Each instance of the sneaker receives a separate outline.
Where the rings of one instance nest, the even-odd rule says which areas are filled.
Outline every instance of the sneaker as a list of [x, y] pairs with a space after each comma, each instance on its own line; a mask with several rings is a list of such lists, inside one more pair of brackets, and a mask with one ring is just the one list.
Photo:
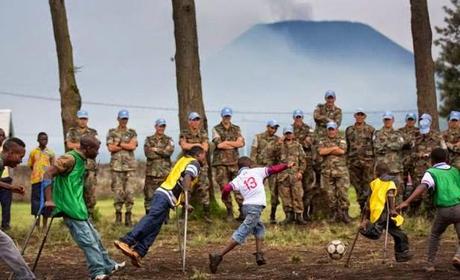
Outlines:
[[435, 266], [432, 264], [430, 263], [426, 265], [425, 264], [424, 271], [428, 273], [432, 273], [435, 272]]
[[121, 250], [123, 254], [131, 258], [131, 263], [135, 266], [139, 268], [141, 267], [141, 256], [126, 243], [122, 241], [118, 240], [117, 240], [113, 242], [115, 243], [114, 244], [117, 249]]
[[453, 260], [452, 258], [452, 263], [454, 267], [458, 270], [460, 270], [460, 256], [454, 256]]
[[124, 262], [118, 263], [115, 264], [113, 270], [112, 268], [111, 274], [115, 274], [114, 273], [119, 271], [123, 269], [124, 267], [125, 269], [126, 263], [127, 262], [122, 261]]
[[395, 254], [395, 258], [397, 262], [406, 262], [412, 259], [413, 255], [408, 251], [403, 251], [405, 252]]
[[211, 272], [212, 273], [216, 273], [217, 271], [218, 266], [223, 259], [223, 257], [221, 255], [217, 254], [209, 254], [209, 259], [210, 263], [209, 265]]
[[107, 280], [111, 278], [107, 275], [105, 274], [100, 274], [93, 278], [93, 280]]
[[256, 262], [258, 266], [265, 265], [266, 263], [266, 259], [265, 261], [263, 252], [258, 252], [254, 253], [254, 254], [256, 258]]

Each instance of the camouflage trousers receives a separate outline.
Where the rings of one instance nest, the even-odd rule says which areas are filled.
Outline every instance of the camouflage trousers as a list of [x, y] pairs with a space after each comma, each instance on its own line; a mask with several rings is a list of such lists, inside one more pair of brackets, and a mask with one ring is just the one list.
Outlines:
[[93, 216], [94, 210], [96, 203], [96, 195], [97, 175], [97, 171], [95, 170], [86, 170], [86, 172], [84, 184], [84, 199], [88, 212], [91, 218]]
[[[236, 165], [224, 166], [225, 165], [221, 165], [217, 166], [214, 166], [212, 170], [213, 170], [213, 175], [215, 183], [219, 186], [219, 187], [222, 192], [223, 187], [236, 177], [238, 173], [238, 166]], [[240, 209], [241, 207], [243, 202], [243, 198], [241, 194], [239, 192], [235, 191], [234, 192], [234, 198]], [[225, 205], [227, 209], [232, 209], [232, 203], [231, 196], [229, 196], [227, 200], [222, 202], [225, 204]]]
[[349, 176], [351, 185], [355, 188], [357, 196], [357, 200], [360, 206], [361, 210], [363, 210], [370, 192], [370, 183], [373, 179], [374, 167], [374, 163], [373, 159], [353, 159], [349, 158], [348, 164]]
[[[414, 200], [411, 204], [407, 213], [412, 216], [417, 215], [425, 215], [430, 217], [434, 215], [436, 210], [432, 201], [432, 195], [430, 192], [426, 192], [422, 197]], [[421, 160], [415, 166], [413, 181], [413, 185], [414, 187], [412, 191], [420, 184], [426, 169], [430, 168], [430, 164], [427, 160], [424, 164]]]
[[326, 194], [328, 201], [329, 208], [330, 208], [332, 213], [347, 210], [350, 204], [348, 198], [347, 190], [350, 184], [349, 178], [348, 174], [344, 174], [341, 176], [334, 176], [328, 173], [322, 172], [321, 177], [321, 188]]
[[393, 180], [397, 188], [396, 202], [399, 204], [400, 203], [403, 201], [404, 191], [405, 193], [405, 187], [403, 177], [401, 172], [397, 173], [390, 173], [389, 175], [393, 176], [394, 178]]
[[458, 169], [460, 169], [460, 155], [458, 154], [454, 154], [453, 156], [452, 152], [450, 155], [451, 159], [451, 165], [457, 168]]
[[210, 190], [208, 174], [208, 166], [206, 165], [201, 168], [199, 177], [199, 181], [192, 191], [191, 197], [193, 201], [197, 202], [201, 205], [209, 206], [210, 202], [210, 196], [209, 192]]
[[144, 194], [144, 206], [146, 213], [148, 212], [150, 208], [150, 204], [152, 200], [154, 193], [160, 185], [164, 182], [165, 178], [166, 177], [160, 177], [148, 176], [148, 174], [145, 178], [144, 189], [143, 188]]
[[[404, 156], [403, 154], [403, 166], [402, 179], [404, 184], [403, 193], [403, 199], [405, 199], [409, 197], [413, 190], [416, 185], [414, 184], [415, 172], [415, 167], [413, 162], [410, 156]], [[409, 180], [409, 176], [411, 177], [412, 181], [412, 187], [408, 184]]]
[[270, 191], [270, 197], [271, 205], [272, 209], [276, 209], [276, 207], [280, 204], [279, 195], [279, 190], [277, 184], [277, 174], [276, 176], [275, 174], [268, 177], [264, 180], [264, 184]]
[[114, 205], [116, 212], [121, 212], [124, 204], [125, 204], [126, 212], [131, 212], [134, 202], [133, 192], [135, 184], [134, 178], [135, 174], [135, 171], [112, 171], [112, 183], [111, 187], [114, 194]]
[[279, 196], [281, 197], [284, 212], [287, 213], [292, 211], [295, 213], [302, 214], [304, 210], [303, 199], [303, 195], [304, 193], [302, 185], [302, 181], [292, 178], [289, 180], [284, 180], [283, 183], [279, 182], [278, 187]]
[[319, 191], [318, 184], [317, 185], [316, 175], [313, 169], [312, 168], [308, 168], [304, 171], [302, 180], [303, 196], [303, 203], [304, 209], [308, 209], [311, 205], [314, 198], [318, 195]]

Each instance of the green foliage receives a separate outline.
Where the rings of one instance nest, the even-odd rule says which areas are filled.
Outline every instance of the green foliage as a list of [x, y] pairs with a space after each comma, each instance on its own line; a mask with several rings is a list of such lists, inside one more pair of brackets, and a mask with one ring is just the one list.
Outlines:
[[444, 20], [446, 24], [444, 28], [437, 27], [436, 30], [441, 37], [435, 41], [435, 45], [439, 46], [441, 49], [440, 55], [436, 62], [436, 73], [440, 79], [437, 85], [440, 91], [442, 104], [440, 108], [440, 114], [445, 117], [453, 110], [460, 111], [460, 32], [460, 0], [451, 0], [452, 5], [449, 7], [445, 6], [444, 9], [446, 16]]

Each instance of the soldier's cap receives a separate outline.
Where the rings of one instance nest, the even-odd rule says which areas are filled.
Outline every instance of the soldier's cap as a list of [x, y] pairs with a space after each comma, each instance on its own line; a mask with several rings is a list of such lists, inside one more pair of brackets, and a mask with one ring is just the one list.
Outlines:
[[301, 110], [299, 109], [297, 109], [293, 111], [293, 118], [299, 117], [299, 115], [302, 119], [304, 116], [304, 112]]
[[430, 132], [431, 122], [431, 121], [425, 118], [426, 119], [421, 119], [419, 123], [419, 127], [421, 135], [422, 134], [426, 134]]
[[432, 117], [431, 115], [427, 113], [423, 113], [420, 118], [420, 121], [424, 119], [429, 120], [431, 123], [432, 121]]
[[201, 116], [196, 112], [190, 112], [188, 116], [188, 119], [189, 121], [197, 119], [201, 119]]
[[283, 135], [289, 133], [293, 133], [293, 127], [290, 125], [286, 127], [284, 127], [283, 131]]
[[392, 112], [390, 111], [386, 111], [385, 113], [384, 111], [383, 117], [382, 115], [383, 120], [394, 119], [394, 116]]
[[221, 113], [221, 117], [230, 117], [234, 114], [233, 113], [232, 109], [228, 107], [224, 107], [223, 109], [222, 107]]
[[355, 115], [359, 113], [361, 113], [365, 115], [367, 114], [365, 113], [363, 108], [357, 108], [354, 113]]
[[416, 114], [417, 113], [407, 113], [405, 117], [405, 120], [408, 121], [410, 119], [415, 120], [417, 119]]
[[450, 113], [448, 118], [449, 122], [451, 120], [455, 120], [459, 121], [460, 119], [460, 112], [458, 111], [451, 111], [451, 113]]
[[166, 120], [162, 118], [160, 118], [155, 121], [155, 126], [161, 126], [166, 125]]
[[337, 129], [337, 124], [335, 122], [331, 121], [327, 123], [326, 127], [327, 129], [334, 128], [332, 129]]
[[118, 114], [118, 118], [121, 119], [129, 119], [129, 114], [128, 110], [124, 109], [123, 109], [119, 111]]
[[272, 120], [267, 121], [267, 126], [274, 128], [278, 128], [279, 126], [278, 122], [276, 120], [272, 119]]
[[77, 113], [77, 117], [80, 119], [88, 119], [89, 115], [87, 111], [83, 110], [79, 110]]
[[330, 90], [326, 91], [325, 95], [325, 99], [329, 98], [330, 97], [336, 98], [336, 95], [334, 91], [333, 90]]

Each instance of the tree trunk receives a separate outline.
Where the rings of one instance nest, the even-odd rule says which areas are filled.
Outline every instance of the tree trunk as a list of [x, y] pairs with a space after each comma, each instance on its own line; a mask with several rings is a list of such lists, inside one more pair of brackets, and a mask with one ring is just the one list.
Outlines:
[[68, 28], [66, 12], [64, 0], [49, 0], [52, 21], [56, 46], [59, 70], [59, 77], [60, 87], [59, 87], [61, 103], [61, 117], [63, 126], [64, 140], [69, 129], [77, 124], [76, 112], [81, 108], [81, 99], [75, 78], [75, 70], [73, 62], [73, 58], [72, 47]]
[[[199, 113], [202, 118], [203, 129], [208, 130], [207, 118], [205, 112], [202, 92], [198, 43], [195, 6], [194, 0], [172, 0], [173, 11], [174, 31], [176, 50], [175, 58], [177, 86], [179, 109], [178, 115], [179, 117], [180, 130], [184, 129], [188, 127], [188, 114], [193, 111]], [[210, 192], [211, 202], [215, 202], [215, 198], [213, 186], [212, 172], [210, 167], [209, 172]], [[210, 153], [208, 153], [208, 162], [210, 162]]]
[[427, 0], [410, 0], [411, 8], [411, 26], [413, 41], [414, 56], [416, 75], [417, 101], [419, 115], [425, 113], [429, 113], [433, 119], [432, 128], [438, 130], [439, 130], [439, 117], [437, 107], [437, 100], [435, 88], [434, 71], [434, 64], [431, 51], [432, 45], [432, 34], [427, 4]]

